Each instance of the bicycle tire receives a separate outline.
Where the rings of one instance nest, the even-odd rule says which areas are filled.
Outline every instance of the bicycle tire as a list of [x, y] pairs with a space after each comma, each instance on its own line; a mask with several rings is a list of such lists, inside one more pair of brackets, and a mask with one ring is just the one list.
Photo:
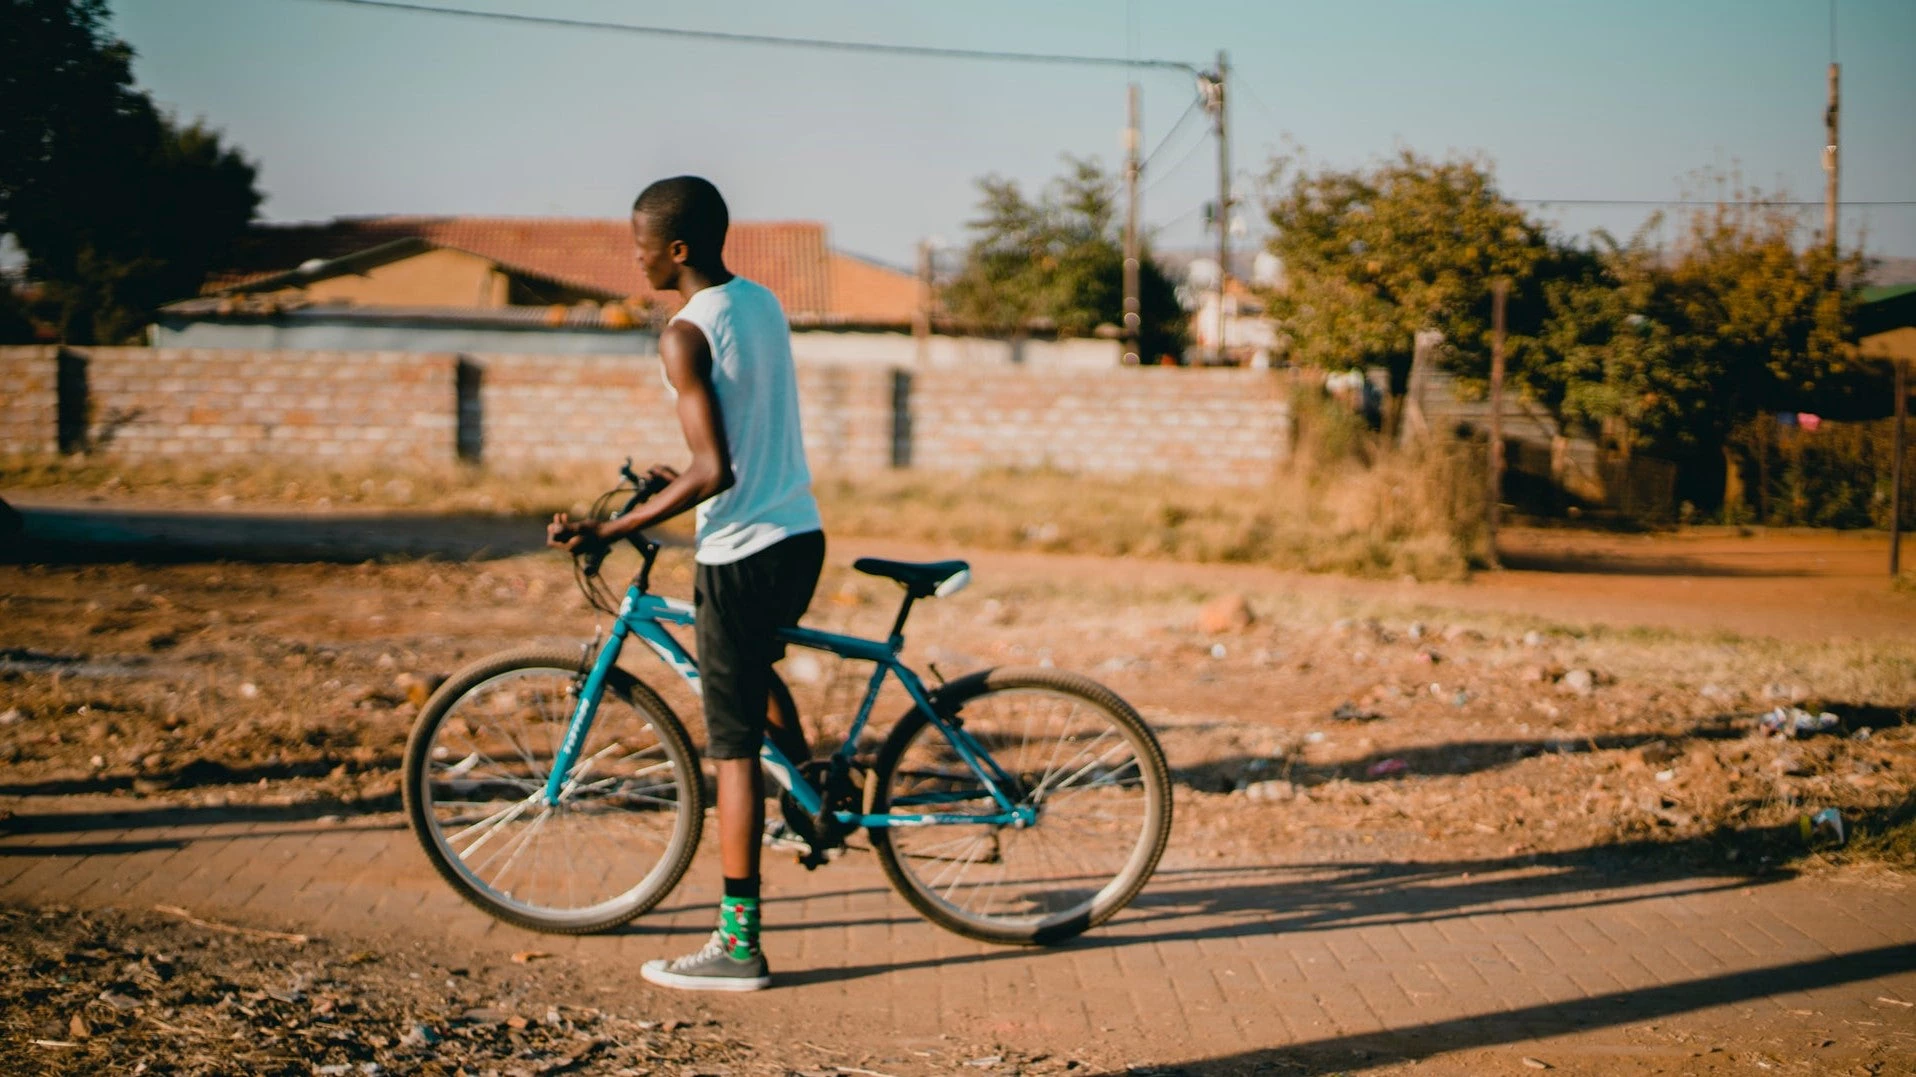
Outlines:
[[[943, 887], [921, 865], [934, 862], [949, 877], [957, 854], [932, 852], [957, 842], [981, 843], [985, 838], [930, 839], [925, 836], [954, 826], [870, 827], [871, 844], [892, 886], [923, 916], [958, 935], [995, 944], [1044, 945], [1059, 943], [1105, 922], [1130, 903], [1148, 882], [1168, 842], [1172, 818], [1171, 782], [1161, 746], [1134, 710], [1117, 695], [1088, 677], [1056, 670], [1006, 668], [971, 674], [939, 689], [931, 700], [942, 716], [957, 718], [1019, 782], [1019, 802], [1036, 804], [1038, 823], [1027, 829], [987, 826], [962, 830], [989, 835], [989, 857], [1003, 865], [995, 882], [972, 884], [984, 891], [961, 901], [953, 898], [973, 866], [987, 862], [976, 852], [966, 853], [955, 882]], [[921, 711], [914, 707], [901, 718], [879, 751], [867, 789], [867, 812], [889, 814], [903, 789], [941, 789], [946, 796], [971, 792], [983, 808], [982, 786]], [[1096, 788], [1101, 798], [1075, 808], [1114, 807], [1111, 797], [1137, 809], [1136, 834], [1132, 838], [1121, 815], [1116, 826], [1093, 821], [1089, 831], [1064, 812], [1067, 798], [1079, 798]], [[1032, 761], [1032, 713], [1046, 703], [1071, 707], [1062, 723], [1047, 717], [1045, 729], [1058, 728], [1057, 742], [1075, 744], [1069, 757], [1057, 747], [1039, 749], [1050, 754], [1042, 770]], [[1059, 874], [1057, 856], [1087, 853], [1098, 837], [1112, 850], [1116, 869], [1081, 868], [1087, 875]], [[1022, 862], [1042, 862], [1055, 878], [1006, 888], [1014, 846]], [[1072, 847], [1060, 850], [1049, 836], [1019, 845], [1029, 835], [1045, 835], [1047, 817], [1057, 827], [1073, 827]], [[1023, 743], [1012, 746], [1006, 716], [1015, 723], [1017, 696], [1033, 697], [1025, 711]], [[1102, 762], [1114, 749], [1098, 749], [1114, 731], [1130, 756], [1129, 762]], [[1059, 784], [1098, 769], [1082, 786]], [[1059, 904], [1096, 883], [1088, 897]], [[970, 909], [979, 898], [997, 908]], [[1008, 741], [994, 749], [991, 740]]]
[[[519, 815], [491, 824], [495, 832], [541, 809], [526, 829], [542, 829], [546, 819], [572, 815], [584, 824], [589, 817], [625, 824], [630, 836], [664, 831], [657, 857], [647, 865], [634, 856], [628, 841], [597, 840], [602, 859], [581, 863], [570, 838], [572, 818], [554, 828], [563, 845], [561, 870], [603, 869], [610, 876], [644, 868], [634, 884], [608, 883], [611, 892], [579, 904], [548, 903], [499, 885], [538, 836], [520, 830], [493, 856], [519, 842], [504, 868], [490, 882], [469, 861], [491, 832], [467, 843], [448, 833], [455, 804], [506, 805], [476, 825], [509, 813], [515, 802], [535, 803], [531, 791], [543, 787], [545, 773], [533, 744], [510, 739], [485, 741], [504, 725], [473, 726], [496, 698], [510, 704], [515, 681], [570, 686], [582, 671], [579, 656], [540, 648], [510, 651], [478, 660], [452, 676], [427, 702], [411, 732], [404, 762], [403, 796], [410, 826], [435, 869], [467, 901], [501, 921], [549, 934], [587, 934], [619, 926], [651, 909], [681, 881], [697, 850], [704, 820], [704, 786], [698, 756], [679, 719], [653, 690], [628, 673], [615, 667], [608, 677], [595, 723], [574, 764], [574, 772], [558, 811], [530, 806]], [[619, 746], [616, 737], [646, 730], [657, 742], [614, 758], [608, 767], [637, 763], [656, 749], [659, 758], [621, 777], [617, 773], [595, 778], [585, 786], [575, 786]], [[570, 696], [562, 694], [556, 712], [557, 730], [547, 729], [544, 743], [555, 749], [569, 720]], [[483, 745], [508, 743], [521, 759], [504, 763], [488, 758]], [[633, 806], [676, 812], [666, 828]], [[654, 771], [669, 770], [669, 782], [639, 781]], [[449, 798], [461, 790], [473, 800], [456, 802]], [[469, 753], [445, 766], [455, 749]], [[468, 761], [485, 757], [487, 771]], [[507, 794], [501, 799], [483, 800], [486, 794]], [[550, 863], [534, 855], [533, 866]], [[548, 726], [555, 714], [539, 716]]]

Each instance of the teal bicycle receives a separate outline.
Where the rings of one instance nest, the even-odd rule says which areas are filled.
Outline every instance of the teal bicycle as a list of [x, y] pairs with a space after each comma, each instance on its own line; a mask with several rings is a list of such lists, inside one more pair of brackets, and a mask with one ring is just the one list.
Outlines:
[[[1126, 906], [1146, 884], [1166, 847], [1172, 819], [1171, 785], [1161, 746], [1131, 706], [1089, 678], [1050, 669], [989, 669], [931, 688], [900, 660], [905, 622], [915, 602], [956, 593], [971, 579], [965, 562], [913, 563], [861, 558], [854, 569], [898, 582], [905, 594], [886, 640], [870, 640], [794, 626], [784, 642], [873, 665], [857, 715], [839, 747], [820, 761], [793, 761], [768, 738], [760, 759], [778, 785], [785, 820], [806, 846], [802, 862], [815, 867], [862, 829], [893, 887], [929, 920], [966, 937], [1003, 944], [1054, 944], [1097, 926]], [[410, 824], [435, 868], [468, 901], [500, 920], [539, 931], [578, 934], [614, 929], [655, 907], [685, 875], [700, 841], [707, 796], [697, 753], [682, 723], [658, 693], [617, 662], [634, 636], [695, 690], [698, 665], [666, 627], [693, 623], [691, 604], [649, 591], [658, 544], [637, 536], [642, 565], [620, 598], [601, 579], [603, 552], [575, 556], [575, 577], [591, 603], [614, 618], [605, 638], [572, 655], [547, 649], [517, 650], [482, 659], [451, 676], [422, 709], [407, 745], [403, 789]], [[879, 692], [894, 677], [912, 702], [872, 752], [859, 750]], [[599, 499], [596, 516], [624, 496], [623, 515], [656, 491], [625, 464], [622, 485]]]

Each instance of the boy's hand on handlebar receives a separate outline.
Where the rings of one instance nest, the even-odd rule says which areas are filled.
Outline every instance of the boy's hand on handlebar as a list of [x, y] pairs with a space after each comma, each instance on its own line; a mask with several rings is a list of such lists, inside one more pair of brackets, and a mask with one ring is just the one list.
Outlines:
[[554, 515], [547, 527], [548, 546], [565, 549], [570, 552], [589, 552], [605, 548], [610, 542], [604, 535], [601, 522], [589, 519], [575, 521], [570, 519], [567, 513], [561, 512]]
[[653, 492], [661, 490], [679, 477], [678, 470], [668, 465], [662, 464], [655, 464], [644, 473], [644, 487]]

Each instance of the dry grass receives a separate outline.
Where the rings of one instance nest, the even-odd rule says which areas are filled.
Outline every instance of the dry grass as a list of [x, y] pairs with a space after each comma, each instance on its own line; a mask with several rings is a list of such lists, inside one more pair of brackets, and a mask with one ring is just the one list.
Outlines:
[[[1310, 571], [1427, 579], [1459, 579], [1481, 558], [1479, 467], [1466, 449], [1389, 450], [1345, 410], [1306, 391], [1295, 402], [1298, 436], [1293, 463], [1262, 487], [1224, 487], [1195, 484], [1177, 476], [1094, 478], [1042, 471], [965, 475], [919, 471], [820, 477], [817, 487], [828, 528], [835, 533], [931, 541], [958, 546], [1262, 564]], [[446, 513], [545, 514], [561, 510], [581, 512], [615, 477], [611, 462], [502, 471], [463, 467], [410, 469], [387, 466], [330, 468], [301, 461], [150, 460], [18, 454], [0, 458], [0, 487], [160, 505], [397, 509]]]

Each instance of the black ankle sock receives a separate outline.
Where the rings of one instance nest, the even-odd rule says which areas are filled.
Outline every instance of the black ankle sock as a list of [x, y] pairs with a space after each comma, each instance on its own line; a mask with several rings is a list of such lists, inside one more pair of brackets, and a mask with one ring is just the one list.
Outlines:
[[746, 878], [723, 877], [724, 896], [728, 898], [747, 898], [757, 900], [760, 895], [760, 879], [756, 876]]

